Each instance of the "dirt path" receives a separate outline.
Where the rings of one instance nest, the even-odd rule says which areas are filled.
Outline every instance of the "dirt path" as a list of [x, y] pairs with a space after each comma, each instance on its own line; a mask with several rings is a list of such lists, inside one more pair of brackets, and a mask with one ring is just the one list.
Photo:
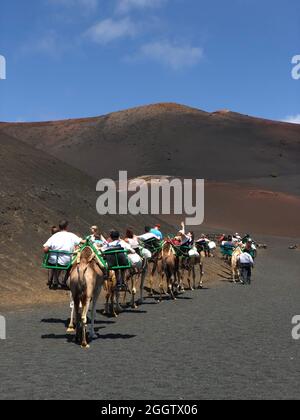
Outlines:
[[300, 312], [300, 253], [287, 250], [288, 242], [283, 240], [272, 244], [257, 262], [253, 287], [235, 286], [224, 280], [221, 286], [214, 286], [202, 291], [188, 292], [175, 302], [165, 302], [159, 305], [149, 302], [138, 311], [125, 313], [117, 321], [108, 319], [99, 314], [97, 324], [99, 336], [88, 351], [84, 351], [68, 340], [65, 331], [65, 320], [69, 316], [65, 306], [45, 306], [23, 311], [6, 312], [8, 339], [0, 342], [1, 362], [0, 370], [1, 384], [1, 399], [15, 398], [42, 399], [70, 398], [99, 399], [169, 399], [192, 398], [196, 399], [239, 398], [300, 398], [299, 376], [300, 364], [300, 343], [291, 339], [291, 318]]

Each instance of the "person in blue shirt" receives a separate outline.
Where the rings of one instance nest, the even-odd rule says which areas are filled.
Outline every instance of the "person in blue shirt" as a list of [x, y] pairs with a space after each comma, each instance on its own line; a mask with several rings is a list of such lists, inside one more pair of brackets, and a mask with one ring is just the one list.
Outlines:
[[161, 229], [161, 227], [158, 223], [155, 227], [150, 230], [150, 233], [154, 234], [155, 236], [161, 240], [163, 240], [163, 235], [160, 229]]

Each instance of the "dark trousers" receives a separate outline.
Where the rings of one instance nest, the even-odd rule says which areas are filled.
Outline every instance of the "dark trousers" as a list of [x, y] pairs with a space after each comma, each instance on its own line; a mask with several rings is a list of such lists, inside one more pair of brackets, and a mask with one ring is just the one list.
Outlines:
[[56, 270], [58, 269], [49, 270], [49, 274], [48, 283], [49, 286], [60, 286], [58, 285], [66, 286], [67, 282], [67, 281], [69, 278], [71, 270], [71, 268], [68, 270]]
[[242, 279], [245, 284], [251, 284], [252, 267], [251, 264], [245, 264], [241, 263], [240, 266], [241, 271], [241, 275]]

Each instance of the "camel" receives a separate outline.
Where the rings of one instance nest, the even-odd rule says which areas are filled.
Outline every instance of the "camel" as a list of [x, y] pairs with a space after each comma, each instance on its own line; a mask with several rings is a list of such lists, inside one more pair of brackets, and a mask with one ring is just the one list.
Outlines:
[[240, 247], [237, 247], [234, 251], [231, 258], [231, 263], [232, 279], [234, 283], [241, 280], [240, 279], [239, 260], [242, 250]]
[[113, 316], [111, 317], [117, 318], [119, 313], [122, 311], [119, 301], [120, 292], [116, 290], [117, 282], [117, 274], [121, 275], [121, 273], [115, 273], [114, 271], [110, 271], [108, 280], [105, 281], [104, 289], [106, 293], [106, 297], [105, 308], [103, 312], [103, 315]]
[[122, 276], [125, 281], [127, 285], [127, 289], [124, 294], [123, 305], [126, 301], [127, 292], [129, 291], [131, 295], [131, 302], [130, 304], [131, 308], [136, 309], [137, 307], [136, 300], [137, 288], [139, 279], [141, 279], [140, 284], [141, 284], [140, 297], [139, 302], [143, 303], [143, 292], [144, 282], [146, 277], [147, 271], [147, 261], [145, 261], [141, 258], [131, 261], [132, 266], [130, 269], [114, 271], [111, 270], [109, 280], [105, 282], [106, 298], [106, 302], [104, 314], [109, 315], [116, 317], [122, 312], [122, 308], [120, 304], [120, 292], [116, 290], [117, 276]]
[[[87, 340], [87, 315], [92, 301], [91, 321], [90, 338], [92, 339], [96, 337], [94, 328], [96, 313], [96, 305], [101, 292], [102, 287], [104, 283], [104, 275], [99, 262], [93, 250], [88, 246], [78, 252], [76, 261], [73, 266], [70, 273], [70, 288], [72, 297], [74, 304], [74, 317], [71, 315], [70, 326], [69, 324], [68, 332], [76, 331], [76, 342], [81, 344], [81, 348], [88, 348], [89, 346]], [[75, 328], [73, 317], [75, 320]]]
[[[176, 300], [176, 282], [179, 277], [178, 268], [175, 252], [170, 241], [164, 243], [161, 253], [161, 257], [158, 262], [158, 273], [161, 277], [161, 281], [159, 286], [160, 296], [159, 301], [162, 301], [162, 295], [168, 294], [171, 299]], [[167, 292], [165, 292], [163, 284], [165, 276], [167, 283]]]
[[[204, 266], [205, 252], [201, 251], [200, 254], [192, 256], [187, 256], [177, 257], [177, 264], [179, 273], [180, 281], [180, 290], [184, 292], [185, 288], [184, 287], [184, 272], [187, 271], [188, 276], [187, 281], [188, 279], [189, 290], [193, 291], [197, 288], [196, 281], [196, 267], [199, 266], [199, 278], [198, 289], [203, 289], [203, 280], [204, 272], [203, 270]], [[191, 275], [193, 280], [193, 284], [192, 286], [191, 279]]]
[[[143, 292], [144, 284], [147, 272], [148, 260], [141, 257], [140, 258], [136, 258], [134, 262], [132, 260], [132, 269], [127, 270], [126, 277], [126, 281], [128, 289], [131, 294], [131, 301], [130, 305], [132, 309], [136, 309], [138, 307], [137, 303], [144, 303], [143, 302]], [[136, 297], [139, 280], [140, 280], [140, 299], [136, 303]], [[124, 303], [126, 302], [127, 290], [124, 296]]]
[[149, 297], [153, 297], [154, 295], [154, 277], [157, 272], [158, 266], [159, 261], [161, 257], [160, 250], [159, 250], [152, 254], [151, 258], [145, 258], [144, 261], [144, 269], [143, 273], [141, 277], [140, 294], [139, 304], [143, 304], [144, 302], [144, 290], [145, 280], [147, 276], [148, 273], [150, 273], [149, 284], [150, 288]]
[[[203, 279], [204, 273], [203, 268], [204, 264], [203, 262], [205, 257], [205, 253], [201, 252], [198, 256], [192, 256], [188, 258], [188, 262], [187, 265], [186, 270], [188, 274], [188, 279], [189, 290], [195, 290], [196, 288], [201, 289], [203, 288]], [[196, 281], [196, 267], [199, 266], [199, 281], [198, 286], [197, 288]], [[191, 275], [193, 280], [193, 284], [192, 286], [191, 279]]]

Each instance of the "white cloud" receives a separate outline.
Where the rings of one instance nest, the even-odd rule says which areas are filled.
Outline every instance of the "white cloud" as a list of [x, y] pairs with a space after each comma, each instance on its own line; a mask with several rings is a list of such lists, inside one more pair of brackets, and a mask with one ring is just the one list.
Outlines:
[[44, 54], [49, 55], [55, 58], [59, 56], [67, 49], [67, 45], [61, 40], [55, 31], [50, 31], [36, 39], [27, 41], [29, 42], [24, 43], [20, 50], [21, 53], [26, 54]]
[[139, 54], [139, 56], [154, 60], [163, 64], [175, 70], [179, 70], [183, 68], [192, 67], [198, 64], [203, 57], [203, 49], [198, 47], [194, 47], [189, 45], [181, 45], [172, 43], [168, 41], [164, 41], [162, 42], [155, 42], [146, 44], [141, 47]]
[[284, 118], [284, 122], [292, 123], [296, 124], [300, 124], [300, 114], [293, 116], [288, 116], [285, 120]]
[[162, 6], [167, 0], [118, 0], [117, 3], [117, 11], [121, 12], [122, 13], [126, 13], [130, 11], [132, 9], [136, 9], [153, 8]]
[[100, 44], [104, 45], [115, 40], [123, 38], [134, 37], [138, 30], [137, 26], [130, 18], [126, 17], [126, 18], [118, 20], [113, 19], [109, 18], [101, 21], [94, 25], [86, 31], [85, 35], [93, 41]]

